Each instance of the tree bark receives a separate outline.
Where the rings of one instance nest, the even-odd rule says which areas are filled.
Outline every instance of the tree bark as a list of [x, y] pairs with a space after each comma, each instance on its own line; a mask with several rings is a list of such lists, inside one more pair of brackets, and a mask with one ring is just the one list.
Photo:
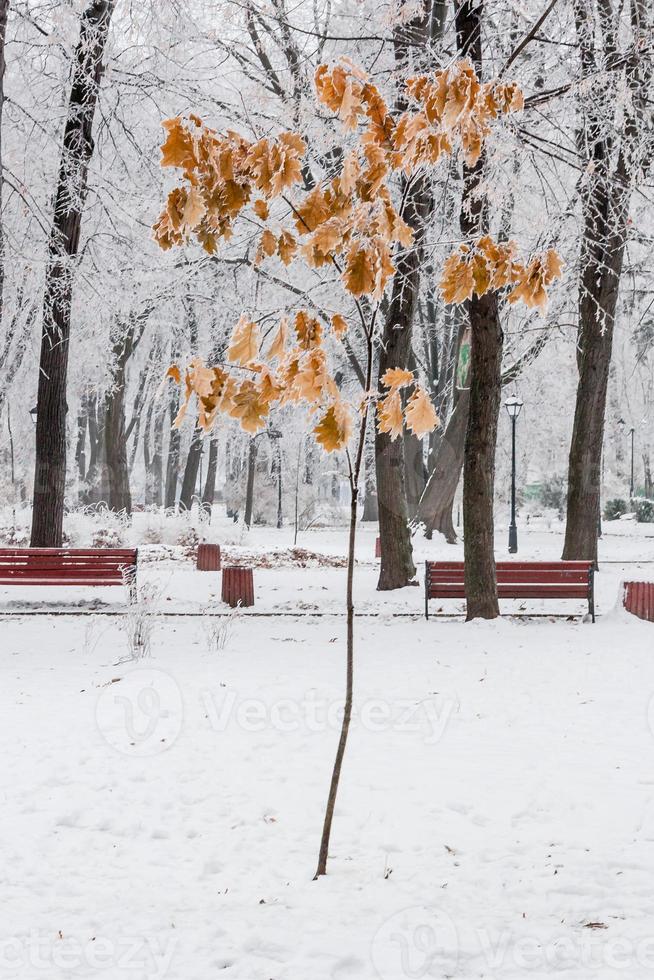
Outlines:
[[498, 314], [498, 297], [493, 291], [469, 303], [469, 311], [472, 334], [472, 344], [470, 400], [464, 454], [464, 484], [463, 503], [465, 580], [468, 620], [476, 618], [493, 618], [499, 615], [494, 548], [494, 477], [498, 419], [501, 401], [501, 365], [503, 337]]
[[66, 427], [67, 403], [66, 398], [73, 281], [73, 261], [78, 252], [82, 214], [88, 190], [87, 177], [94, 146], [92, 135], [93, 123], [103, 69], [103, 58], [115, 0], [92, 0], [82, 15], [79, 41], [74, 56], [74, 70], [63, 140], [46, 272], [37, 405], [36, 452], [31, 547], [59, 547], [62, 542], [67, 450]]

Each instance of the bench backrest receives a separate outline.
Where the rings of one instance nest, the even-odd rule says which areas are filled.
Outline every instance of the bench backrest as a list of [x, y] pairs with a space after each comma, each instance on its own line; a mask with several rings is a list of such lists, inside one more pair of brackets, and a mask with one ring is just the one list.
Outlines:
[[[589, 561], [520, 562], [518, 561], [496, 562], [498, 593], [501, 597], [510, 598], [544, 597], [552, 595], [568, 598], [588, 598], [591, 587], [593, 563]], [[426, 564], [426, 589], [430, 598], [465, 598], [465, 567], [463, 562], [428, 562]]]
[[123, 580], [123, 570], [137, 566], [137, 549], [82, 549], [60, 548], [22, 549], [2, 548], [0, 552], [0, 583], [11, 584], [71, 585], [78, 584], [121, 584]]

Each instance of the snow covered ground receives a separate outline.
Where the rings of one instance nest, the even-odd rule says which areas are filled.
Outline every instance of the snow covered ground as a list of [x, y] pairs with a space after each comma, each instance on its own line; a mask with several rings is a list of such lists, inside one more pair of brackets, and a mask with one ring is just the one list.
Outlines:
[[[621, 577], [652, 577], [653, 542], [642, 526], [606, 530], [598, 585], [600, 618], [595, 626], [582, 622], [583, 604], [561, 603], [572, 619], [518, 619], [466, 624], [459, 618], [422, 619], [422, 589], [409, 588], [391, 595], [375, 593], [374, 531], [365, 531], [360, 540], [359, 610], [371, 614], [357, 619], [355, 718], [342, 779], [328, 877], [312, 882], [339, 720], [344, 672], [343, 569], [320, 567], [256, 568], [257, 604], [252, 612], [286, 611], [286, 617], [242, 615], [222, 620], [222, 649], [215, 649], [215, 621], [203, 616], [159, 618], [149, 660], [126, 664], [125, 616], [75, 615], [71, 602], [106, 612], [124, 607], [120, 590], [4, 590], [0, 592], [2, 753], [0, 978], [163, 980], [414, 980], [418, 978], [650, 978], [654, 970], [654, 627], [615, 609]], [[166, 613], [218, 609], [219, 577], [168, 558], [143, 564], [142, 581], [158, 584]], [[521, 557], [560, 555], [560, 533], [543, 528], [521, 533]], [[297, 542], [314, 553], [343, 554], [345, 533], [315, 530]], [[290, 545], [288, 533], [258, 529], [239, 547], [259, 554]], [[436, 542], [418, 542], [417, 558], [457, 552]], [[49, 604], [65, 616], [21, 616]]]

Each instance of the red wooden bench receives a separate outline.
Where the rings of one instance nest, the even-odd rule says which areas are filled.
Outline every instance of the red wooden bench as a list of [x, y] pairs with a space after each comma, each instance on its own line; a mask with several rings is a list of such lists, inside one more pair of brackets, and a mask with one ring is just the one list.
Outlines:
[[[531, 598], [550, 599], [585, 599], [593, 622], [595, 622], [594, 595], [594, 567], [592, 562], [586, 561], [524, 562], [509, 561], [496, 563], [499, 598], [527, 599]], [[450, 598], [465, 599], [464, 562], [434, 562], [426, 561], [425, 566], [425, 617], [429, 616], [428, 604], [431, 598]]]
[[56, 548], [20, 549], [0, 549], [0, 585], [47, 586], [100, 586], [127, 585], [130, 601], [136, 600], [137, 549], [84, 549]]

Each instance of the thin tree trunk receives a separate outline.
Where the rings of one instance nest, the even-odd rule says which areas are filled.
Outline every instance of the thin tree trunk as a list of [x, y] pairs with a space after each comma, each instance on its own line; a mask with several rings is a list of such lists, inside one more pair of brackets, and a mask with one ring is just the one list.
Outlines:
[[109, 488], [109, 509], [115, 512], [124, 512], [131, 516], [132, 509], [127, 452], [127, 443], [125, 423], [125, 396], [127, 363], [134, 350], [134, 337], [132, 324], [113, 346], [113, 383], [106, 396], [105, 403], [105, 447]]
[[37, 404], [36, 451], [31, 547], [61, 546], [62, 541], [67, 449], [66, 428], [67, 403], [66, 399], [74, 260], [78, 252], [82, 214], [88, 190], [87, 173], [93, 150], [92, 128], [103, 69], [103, 58], [115, 0], [92, 0], [82, 15], [79, 41], [74, 56], [74, 70], [60, 164], [46, 274]]
[[205, 485], [202, 494], [202, 505], [207, 514], [211, 514], [215, 497], [215, 488], [218, 466], [218, 440], [213, 437], [210, 441]]
[[379, 511], [376, 482], [375, 461], [375, 440], [374, 417], [367, 428], [364, 452], [364, 482], [365, 492], [362, 517], [362, 522], [377, 522], [379, 518]]
[[145, 418], [145, 422], [143, 430], [143, 458], [145, 478], [144, 483], [144, 504], [146, 507], [151, 506], [154, 502], [154, 484], [153, 463], [150, 449], [151, 431], [155, 404], [152, 399], [148, 405]]
[[81, 399], [80, 408], [78, 413], [77, 430], [76, 459], [78, 474], [78, 503], [83, 504], [85, 496], [84, 489], [84, 484], [86, 473], [86, 438], [88, 426], [88, 398], [87, 394], [83, 394]]
[[159, 508], [163, 505], [163, 448], [165, 417], [166, 413], [165, 406], [155, 413], [153, 439], [153, 452], [151, 464], [152, 470], [152, 503]]
[[[347, 628], [346, 688], [343, 717], [338, 745], [332, 773], [320, 844], [318, 864], [314, 880], [326, 874], [332, 824], [351, 720], [353, 701], [354, 679], [354, 605], [353, 592], [359, 485], [365, 446], [368, 415], [368, 401], [362, 413], [358, 435], [358, 442], [353, 464], [348, 456], [349, 479], [351, 495], [348, 546], [347, 583], [346, 590]], [[367, 345], [367, 361], [364, 391], [369, 391], [372, 381], [372, 357], [373, 351], [371, 335], [369, 333]]]

